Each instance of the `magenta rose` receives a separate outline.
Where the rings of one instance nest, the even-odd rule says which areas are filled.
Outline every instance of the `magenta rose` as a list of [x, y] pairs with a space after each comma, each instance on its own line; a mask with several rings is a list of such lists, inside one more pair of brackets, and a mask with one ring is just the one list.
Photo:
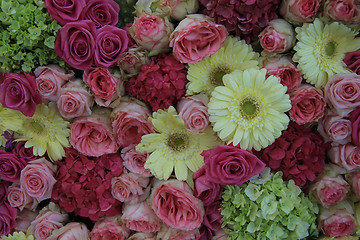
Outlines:
[[71, 66], [77, 69], [81, 70], [85, 70], [91, 67], [94, 61], [94, 57], [96, 44], [95, 41], [97, 37], [97, 31], [95, 25], [92, 21], [88, 20], [83, 20], [79, 21], [65, 24], [60, 30], [55, 41], [55, 45], [54, 49], [57, 55], [61, 58], [67, 63]]
[[125, 225], [121, 220], [119, 216], [115, 217], [107, 217], [97, 222], [96, 223], [90, 234], [91, 240], [100, 240], [104, 239], [105, 240], [109, 239], [114, 240], [123, 240], [127, 239], [130, 234], [131, 230], [127, 229]]
[[17, 142], [13, 150], [13, 152], [18, 158], [23, 159], [27, 162], [33, 160], [40, 158], [39, 156], [35, 156], [33, 153], [33, 147], [27, 148], [26, 149], [25, 145], [27, 141], [20, 141], [18, 142]]
[[37, 206], [37, 201], [22, 190], [20, 184], [16, 183], [13, 183], [10, 187], [9, 185], [7, 199], [10, 206], [19, 208], [20, 211], [23, 211], [24, 208], [29, 208], [27, 209], [34, 210]]
[[352, 143], [348, 143], [345, 145], [335, 145], [329, 150], [328, 154], [329, 158], [332, 162], [348, 171], [359, 170], [360, 170], [360, 148], [351, 144]]
[[316, 16], [319, 9], [321, 0], [283, 0], [281, 3], [280, 9], [280, 13], [283, 17], [287, 21], [296, 25], [300, 25], [303, 23], [313, 22]]
[[358, 107], [352, 112], [351, 113], [349, 119], [351, 121], [352, 125], [352, 143], [357, 146], [360, 146], [360, 107]]
[[360, 20], [360, 9], [359, 2], [355, 0], [328, 0], [324, 2], [323, 12], [323, 16], [328, 18], [332, 21], [339, 21], [347, 25], [359, 24]]
[[20, 181], [21, 189], [25, 192], [30, 196], [34, 198], [39, 202], [43, 200], [48, 199], [51, 197], [52, 190], [56, 180], [54, 177], [56, 170], [56, 166], [51, 163], [44, 158], [41, 158], [36, 160], [30, 161], [26, 167], [21, 171]]
[[220, 201], [216, 201], [205, 207], [205, 212], [203, 224], [210, 229], [215, 232], [221, 229], [221, 226], [223, 222], [222, 219], [221, 211], [220, 206], [221, 208], [221, 203]]
[[335, 114], [330, 111], [327, 111], [327, 112], [323, 118], [319, 121], [318, 128], [319, 133], [323, 136], [326, 141], [332, 141], [339, 144], [345, 144], [351, 141], [352, 129], [352, 125], [350, 120], [341, 117]]
[[223, 25], [212, 22], [210, 17], [200, 14], [189, 14], [186, 18], [182, 20], [171, 34], [170, 37], [170, 45], [173, 49], [173, 54], [180, 62], [185, 63], [193, 63], [198, 62], [219, 50], [226, 39], [228, 35], [228, 33], [226, 29]]
[[10, 182], [0, 180], [0, 205], [4, 203], [7, 199], [8, 192], [8, 188], [10, 184]]
[[266, 165], [253, 154], [248, 151], [241, 149], [238, 147], [227, 145], [218, 145], [213, 148], [208, 150], [203, 151], [201, 154], [204, 158], [205, 166], [205, 175], [209, 181], [223, 185], [240, 185], [245, 182], [252, 177], [262, 172], [265, 166]]
[[41, 96], [37, 90], [36, 82], [35, 77], [31, 75], [26, 73], [22, 74], [10, 73], [5, 73], [4, 79], [0, 84], [0, 102], [2, 105], [2, 107], [13, 109], [22, 112], [25, 116], [32, 117], [35, 112], [37, 104], [41, 104], [42, 100]]
[[144, 166], [146, 161], [149, 154], [145, 152], [143, 153], [139, 153], [135, 150], [136, 144], [134, 144], [129, 146], [125, 147], [121, 150], [121, 156], [124, 160], [123, 164], [125, 168], [127, 168], [130, 172], [138, 174], [144, 177], [151, 177], [152, 175], [150, 169], [145, 169]]
[[90, 238], [90, 233], [85, 224], [76, 222], [71, 222], [60, 228], [53, 231], [51, 235], [47, 240], [89, 240]]
[[198, 228], [191, 230], [183, 230], [172, 228], [164, 224], [163, 224], [160, 229], [161, 230], [157, 232], [157, 239], [176, 240], [197, 240], [200, 235], [199, 229]]
[[360, 50], [352, 52], [346, 54], [344, 59], [343, 60], [347, 66], [347, 68], [351, 70], [355, 73], [359, 75], [360, 75]]
[[17, 212], [16, 208], [11, 207], [8, 203], [4, 203], [0, 204], [0, 236], [7, 235], [12, 232], [16, 224], [15, 217], [16, 219]]
[[120, 9], [119, 5], [114, 1], [112, 0], [90, 0], [86, 2], [86, 6], [84, 6], [83, 10], [82, 8], [81, 19], [86, 20], [90, 20], [94, 22], [96, 27], [99, 28], [108, 25], [116, 25], [118, 21], [118, 17]]
[[21, 171], [25, 168], [26, 164], [27, 164], [25, 159], [19, 158], [14, 154], [3, 150], [0, 150], [0, 177], [4, 180], [11, 182], [18, 182], [20, 181], [20, 177]]
[[301, 125], [304, 124], [317, 121], [323, 117], [326, 105], [326, 103], [321, 90], [312, 86], [308, 84], [304, 84], [299, 87], [296, 91], [292, 92], [290, 98], [292, 107], [289, 111], [290, 119]]
[[80, 15], [82, 11], [86, 5], [86, 0], [70, 0], [66, 1], [58, 0], [45, 0], [45, 3], [49, 13], [52, 18], [53, 18], [61, 24], [64, 25], [69, 22], [75, 22], [79, 20], [80, 19]]
[[360, 200], [360, 172], [356, 172], [349, 175], [349, 183], [353, 191], [353, 192], [357, 198], [358, 199]]

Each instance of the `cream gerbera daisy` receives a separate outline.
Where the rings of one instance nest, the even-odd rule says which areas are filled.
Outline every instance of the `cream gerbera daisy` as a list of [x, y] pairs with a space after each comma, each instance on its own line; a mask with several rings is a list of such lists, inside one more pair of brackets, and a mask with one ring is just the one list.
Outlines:
[[4, 108], [3, 108], [0, 103], [0, 144], [1, 146], [5, 146], [6, 141], [7, 141], [4, 136], [1, 135], [6, 131], [18, 131], [22, 126], [22, 122], [21, 118], [22, 114], [20, 111]]
[[250, 69], [243, 71], [236, 71], [230, 74], [224, 76], [224, 86], [219, 86], [212, 92], [212, 96], [208, 105], [208, 111], [210, 115], [210, 121], [213, 125], [214, 129], [222, 140], [231, 143], [235, 146], [239, 144], [242, 149], [252, 150], [252, 148], [259, 150], [266, 147], [271, 144], [281, 135], [281, 131], [287, 128], [289, 117], [284, 113], [291, 109], [291, 103], [289, 97], [286, 93], [287, 88], [280, 84], [280, 78], [273, 76], [269, 76], [266, 80], [266, 69], [256, 70], [258, 69]]
[[323, 88], [326, 84], [329, 78], [338, 73], [349, 72], [343, 60], [347, 52], [351, 52], [360, 48], [360, 38], [355, 38], [356, 32], [344, 25], [338, 22], [334, 22], [330, 24], [324, 24], [320, 19], [316, 19], [312, 24], [306, 23], [301, 27], [295, 29], [298, 41], [294, 49], [296, 52], [293, 57], [293, 61], [298, 62], [298, 67], [302, 72], [307, 82], [312, 84], [319, 88]]
[[66, 121], [60, 116], [54, 112], [45, 104], [40, 104], [42, 105], [37, 105], [36, 111], [33, 117], [27, 117], [23, 116], [22, 119], [23, 122], [22, 127], [18, 132], [23, 136], [16, 141], [20, 141], [27, 140], [25, 146], [26, 148], [33, 147], [33, 154], [39, 156], [43, 156], [46, 151], [49, 157], [52, 161], [60, 160], [65, 154], [64, 147], [70, 147], [68, 139], [70, 132], [69, 126], [69, 122]]
[[0, 239], [1, 240], [35, 240], [35, 239], [33, 235], [27, 235], [23, 232], [15, 232], [12, 234], [7, 235], [9, 236], [2, 236]]
[[246, 44], [245, 41], [235, 37], [228, 37], [223, 46], [216, 53], [205, 58], [200, 62], [189, 64], [187, 79], [190, 81], [187, 85], [187, 95], [191, 95], [202, 92], [209, 96], [216, 86], [223, 85], [222, 79], [225, 74], [228, 74], [236, 70], [244, 70], [250, 68], [257, 68], [259, 55], [258, 53], [254, 52], [251, 46]]
[[153, 117], [151, 120], [155, 130], [159, 133], [148, 134], [143, 136], [140, 144], [136, 145], [136, 150], [140, 152], [146, 152], [150, 153], [145, 164], [145, 168], [150, 169], [154, 176], [160, 179], [168, 180], [174, 169], [176, 178], [181, 181], [187, 180], [188, 174], [188, 169], [194, 172], [201, 168], [204, 164], [203, 157], [200, 155], [202, 151], [213, 147], [218, 144], [220, 144], [218, 139], [211, 128], [210, 126], [202, 133], [198, 133], [187, 131], [183, 120], [177, 116], [175, 108], [171, 106], [167, 111], [161, 110], [161, 109], [153, 113]]

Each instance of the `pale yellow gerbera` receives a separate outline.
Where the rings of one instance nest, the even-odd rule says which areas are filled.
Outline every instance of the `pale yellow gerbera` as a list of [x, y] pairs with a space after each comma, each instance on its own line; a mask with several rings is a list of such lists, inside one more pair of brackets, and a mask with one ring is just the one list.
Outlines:
[[4, 108], [3, 108], [0, 103], [0, 145], [4, 147], [7, 140], [1, 135], [6, 131], [18, 131], [22, 126], [22, 122], [21, 118], [22, 114], [20, 111]]
[[203, 157], [200, 155], [202, 151], [213, 147], [219, 144], [219, 141], [210, 126], [202, 133], [198, 133], [187, 131], [183, 120], [179, 118], [174, 107], [170, 106], [167, 110], [159, 110], [153, 113], [153, 117], [151, 120], [155, 130], [159, 133], [148, 134], [143, 136], [140, 144], [136, 146], [136, 151], [151, 153], [148, 157], [145, 164], [145, 168], [150, 169], [154, 176], [160, 179], [168, 180], [174, 169], [176, 178], [181, 181], [187, 180], [189, 168], [194, 173], [204, 165]]
[[359, 49], [360, 45], [360, 38], [355, 38], [356, 32], [344, 25], [338, 22], [334, 22], [330, 24], [324, 24], [320, 19], [315, 19], [314, 23], [305, 23], [302, 27], [298, 27], [294, 30], [298, 33], [296, 37], [298, 41], [294, 49], [296, 52], [293, 57], [293, 60], [298, 63], [298, 67], [302, 72], [307, 82], [314, 85], [319, 88], [323, 88], [329, 80], [329, 78], [338, 73], [349, 72], [343, 60], [346, 53]]
[[23, 232], [15, 232], [12, 234], [7, 235], [9, 236], [2, 236], [0, 239], [1, 240], [35, 240], [35, 237], [32, 235], [27, 235]]
[[37, 106], [36, 111], [33, 117], [22, 117], [22, 127], [19, 131], [22, 137], [16, 140], [19, 141], [27, 141], [25, 145], [26, 148], [33, 147], [33, 154], [39, 156], [43, 156], [46, 151], [51, 161], [61, 160], [65, 154], [64, 147], [70, 147], [68, 138], [70, 133], [69, 122], [64, 120], [61, 116], [52, 111], [46, 104], [42, 104]]
[[224, 86], [219, 86], [212, 92], [212, 96], [208, 105], [208, 111], [210, 115], [210, 121], [213, 125], [214, 129], [222, 140], [235, 146], [239, 144], [242, 149], [250, 150], [253, 148], [259, 150], [266, 147], [271, 144], [281, 135], [281, 131], [287, 128], [289, 121], [289, 117], [284, 113], [291, 109], [291, 103], [289, 97], [286, 93], [287, 88], [280, 84], [280, 78], [273, 76], [269, 76], [266, 80], [266, 69], [256, 70], [258, 69], [250, 69], [243, 71], [236, 71], [230, 74], [224, 76]]
[[253, 51], [252, 47], [237, 37], [228, 37], [223, 46], [216, 53], [205, 58], [200, 62], [189, 64], [187, 79], [190, 81], [187, 85], [187, 95], [191, 95], [202, 92], [209, 96], [216, 86], [224, 85], [222, 81], [224, 75], [232, 72], [236, 70], [244, 70], [250, 68], [258, 68], [258, 62], [259, 54]]

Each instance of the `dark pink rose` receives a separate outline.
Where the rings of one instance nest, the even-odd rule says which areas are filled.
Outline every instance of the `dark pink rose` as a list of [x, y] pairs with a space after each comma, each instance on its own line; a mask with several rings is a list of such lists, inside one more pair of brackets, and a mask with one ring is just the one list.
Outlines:
[[25, 208], [29, 208], [27, 209], [34, 210], [37, 206], [37, 201], [22, 190], [20, 184], [16, 183], [13, 183], [8, 189], [8, 194], [7, 198], [10, 205], [10, 206], [14, 207], [18, 207], [21, 212]]
[[53, 231], [51, 235], [47, 240], [89, 240], [90, 238], [90, 233], [85, 224], [83, 223], [75, 222], [71, 222], [60, 228]]
[[15, 217], [16, 219], [17, 212], [16, 208], [11, 207], [8, 203], [4, 203], [0, 204], [0, 236], [7, 235], [12, 232], [16, 224]]
[[118, 21], [118, 17], [120, 9], [119, 5], [115, 2], [112, 0], [90, 0], [86, 2], [86, 6], [84, 6], [83, 10], [82, 8], [81, 19], [86, 20], [90, 20], [94, 22], [97, 28], [99, 28], [106, 25], [116, 25]]
[[19, 182], [20, 180], [20, 176], [21, 172], [25, 167], [27, 163], [26, 163], [25, 159], [19, 158], [14, 154], [3, 150], [0, 150], [0, 177], [4, 180], [11, 182]]
[[352, 143], [357, 146], [360, 146], [360, 107], [358, 107], [352, 112], [351, 113], [349, 118], [352, 124]]
[[[129, 40], [126, 31], [120, 28], [111, 25], [107, 25], [98, 29], [96, 41], [96, 47], [94, 60], [96, 65], [102, 67], [108, 68], [114, 66], [121, 56], [120, 54], [124, 52], [128, 47]], [[95, 0], [98, 1], [100, 0]]]
[[92, 21], [88, 20], [83, 20], [79, 21], [65, 24], [60, 30], [55, 41], [55, 45], [54, 49], [57, 55], [61, 58], [67, 63], [71, 66], [77, 69], [81, 70], [85, 70], [91, 67], [94, 61], [94, 57], [96, 44], [95, 41], [97, 37], [97, 31], [95, 25]]
[[221, 202], [219, 201], [217, 201], [205, 207], [205, 212], [203, 224], [210, 229], [215, 232], [219, 230], [220, 230], [222, 223], [223, 223], [222, 218], [220, 207], [221, 207]]
[[254, 155], [251, 153], [238, 147], [227, 145], [218, 145], [213, 148], [208, 150], [203, 151], [201, 154], [204, 158], [205, 166], [205, 175], [209, 181], [220, 184], [225, 185], [240, 185], [252, 177], [262, 172], [265, 166], [265, 164]]
[[123, 240], [127, 239], [131, 232], [125, 225], [121, 220], [120, 216], [117, 216], [113, 217], [107, 217], [97, 222], [96, 223], [90, 234], [91, 240]]
[[332, 21], [338, 21], [348, 25], [358, 24], [360, 21], [360, 5], [358, 1], [354, 0], [328, 0], [324, 2], [323, 12], [323, 16], [328, 18]]
[[136, 145], [134, 144], [127, 147], [124, 147], [121, 151], [121, 156], [124, 160], [123, 164], [125, 168], [127, 168], [130, 172], [138, 174], [145, 177], [151, 177], [152, 175], [150, 169], [145, 169], [144, 166], [145, 163], [149, 154], [145, 152], [143, 153], [138, 153], [135, 149]]
[[359, 201], [360, 199], [360, 172], [356, 172], [349, 175], [349, 183], [353, 191], [353, 192]]
[[352, 143], [348, 143], [345, 145], [335, 145], [329, 150], [328, 154], [330, 161], [343, 168], [348, 171], [359, 170], [360, 170], [360, 148], [351, 144]]
[[86, 5], [86, 0], [65, 0], [67, 1], [61, 0], [45, 0], [45, 3], [49, 13], [52, 18], [53, 18], [61, 24], [64, 25], [69, 22], [75, 22], [79, 20], [80, 19], [80, 15], [82, 11]]
[[213, 235], [213, 233], [211, 229], [207, 227], [206, 227], [203, 223], [199, 229], [200, 235], [195, 239], [198, 240], [207, 240], [212, 239]]
[[26, 232], [30, 225], [32, 221], [36, 218], [39, 213], [39, 210], [31, 210], [26, 208], [21, 211], [20, 210], [16, 216], [16, 225], [14, 230], [17, 231], [19, 231]]
[[319, 10], [321, 0], [283, 0], [281, 3], [280, 10], [280, 14], [288, 21], [296, 25], [301, 25], [302, 23], [311, 22], [314, 20], [317, 14], [318, 8]]
[[31, 117], [34, 115], [36, 109], [36, 105], [42, 102], [41, 96], [37, 90], [36, 82], [35, 77], [31, 75], [26, 73], [22, 74], [10, 73], [5, 73], [4, 79], [0, 84], [0, 102], [3, 107], [12, 109], [17, 110], [21, 112], [26, 116]]
[[157, 232], [157, 239], [165, 240], [195, 240], [199, 237], [200, 233], [198, 228], [191, 230], [183, 230], [172, 228], [164, 224], [163, 224], [160, 229], [161, 230]]
[[10, 184], [9, 182], [0, 180], [0, 205], [4, 203], [6, 201], [8, 193], [8, 188]]
[[347, 68], [351, 70], [355, 73], [359, 75], [360, 75], [360, 50], [352, 52], [346, 54], [344, 59], [343, 60], [347, 66]]
[[19, 141], [21, 142], [17, 142], [13, 150], [13, 152], [18, 158], [23, 159], [27, 162], [33, 160], [40, 158], [39, 156], [35, 156], [33, 153], [33, 147], [27, 148], [25, 148], [26, 141]]

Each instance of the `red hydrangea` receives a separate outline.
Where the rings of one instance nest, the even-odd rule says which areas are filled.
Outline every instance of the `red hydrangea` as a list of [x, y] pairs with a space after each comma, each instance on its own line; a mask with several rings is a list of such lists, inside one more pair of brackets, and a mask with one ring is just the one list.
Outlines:
[[149, 104], [154, 112], [160, 109], [165, 109], [173, 105], [175, 105], [178, 100], [185, 95], [187, 79], [186, 80], [187, 71], [184, 64], [181, 63], [171, 55], [162, 54], [153, 58], [150, 64], [142, 65], [141, 71], [138, 75], [133, 77], [125, 83], [125, 88], [128, 94], [129, 95], [145, 102]]
[[216, 23], [225, 25], [229, 33], [239, 36], [248, 43], [257, 39], [259, 34], [268, 24], [272, 20], [278, 18], [277, 11], [281, 1], [279, 0], [199, 0], [199, 1], [203, 7], [202, 13], [210, 16], [215, 19]]
[[73, 149], [67, 149], [65, 161], [57, 161], [58, 169], [56, 176], [57, 183], [53, 186], [52, 201], [59, 204], [66, 212], [73, 212], [78, 215], [84, 217], [89, 217], [92, 221], [96, 221], [103, 216], [112, 216], [117, 213], [120, 202], [114, 199], [111, 193], [111, 181], [113, 177], [117, 177], [122, 173], [123, 165], [123, 161], [119, 153], [103, 155], [99, 157], [88, 157], [79, 153]]
[[329, 145], [324, 143], [323, 139], [316, 130], [299, 125], [291, 121], [287, 130], [283, 131], [282, 135], [271, 145], [255, 154], [275, 172], [279, 171], [283, 171], [283, 179], [288, 180], [293, 179], [297, 185], [306, 189], [310, 183], [315, 180], [318, 174], [321, 173], [325, 164], [326, 151], [329, 150]]

